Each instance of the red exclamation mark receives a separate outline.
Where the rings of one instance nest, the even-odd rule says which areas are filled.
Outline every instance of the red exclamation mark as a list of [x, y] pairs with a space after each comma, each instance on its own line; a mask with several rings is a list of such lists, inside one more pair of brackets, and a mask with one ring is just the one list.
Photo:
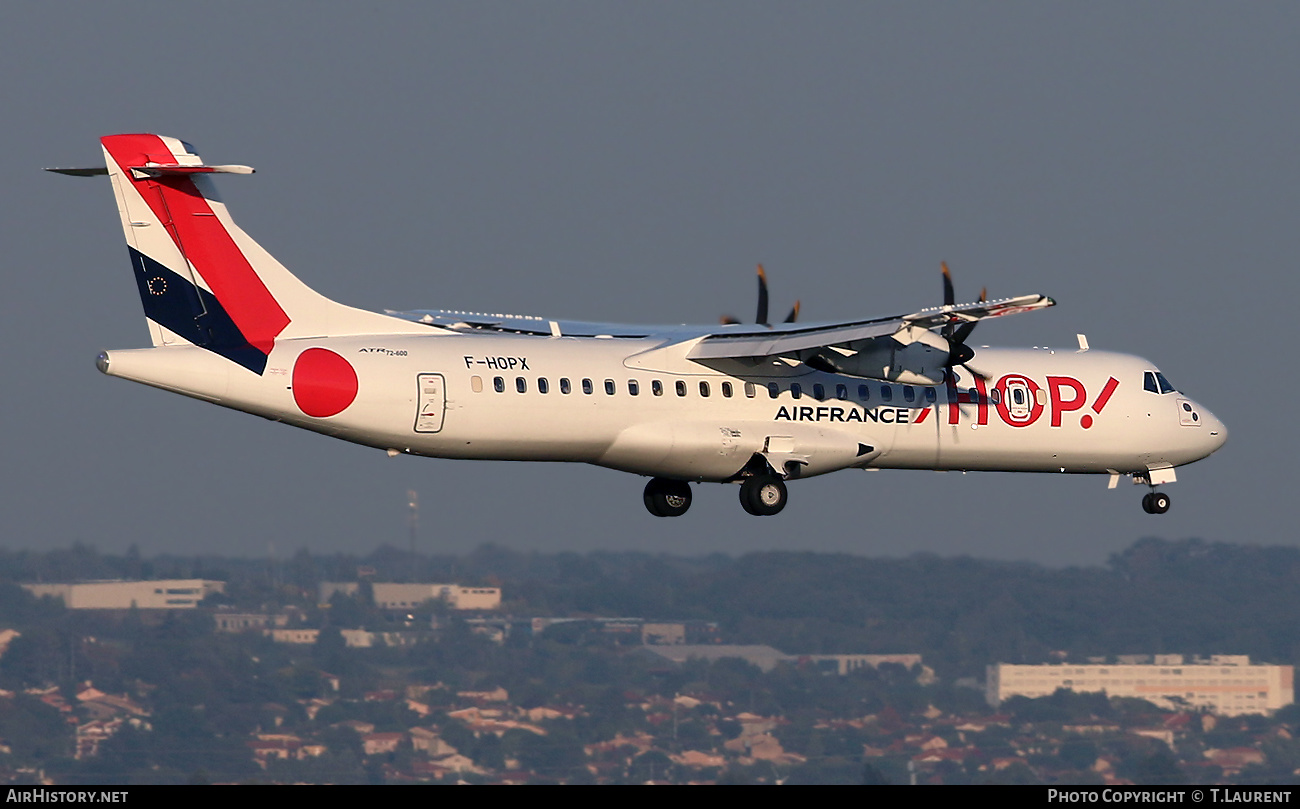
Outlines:
[[[1111, 377], [1106, 384], [1097, 399], [1090, 408], [1099, 415], [1120, 383], [1115, 378]], [[1080, 420], [1081, 426], [1085, 429], [1092, 427], [1093, 421], [1092, 416], [1085, 414]]]

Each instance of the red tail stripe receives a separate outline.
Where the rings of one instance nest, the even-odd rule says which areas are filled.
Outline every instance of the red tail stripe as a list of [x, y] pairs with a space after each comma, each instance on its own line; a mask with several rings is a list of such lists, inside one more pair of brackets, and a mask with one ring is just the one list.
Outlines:
[[271, 294], [190, 178], [182, 176], [134, 179], [129, 167], [146, 163], [177, 164], [176, 159], [160, 137], [134, 134], [103, 137], [102, 142], [126, 178], [132, 182], [159, 221], [163, 223], [180, 252], [193, 264], [250, 345], [267, 355], [272, 350], [275, 338], [290, 324], [290, 319]]

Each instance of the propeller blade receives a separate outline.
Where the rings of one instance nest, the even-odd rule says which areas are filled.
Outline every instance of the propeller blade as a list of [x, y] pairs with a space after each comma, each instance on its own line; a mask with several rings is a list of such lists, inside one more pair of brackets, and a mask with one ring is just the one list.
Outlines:
[[942, 273], [943, 277], [943, 302], [945, 306], [951, 306], [955, 304], [955, 296], [953, 283], [949, 269], [945, 262], [941, 262]]
[[969, 321], [956, 328], [951, 338], [952, 342], [964, 344], [977, 325], [977, 321]]
[[[759, 325], [771, 327], [769, 320], [769, 296], [768, 285], [765, 270], [761, 262], [757, 267], [758, 289], [758, 301], [755, 322]], [[800, 313], [800, 301], [796, 301], [794, 305], [785, 319], [783, 323], [795, 323]], [[721, 325], [737, 325], [742, 322], [731, 315], [725, 314], [720, 317]]]

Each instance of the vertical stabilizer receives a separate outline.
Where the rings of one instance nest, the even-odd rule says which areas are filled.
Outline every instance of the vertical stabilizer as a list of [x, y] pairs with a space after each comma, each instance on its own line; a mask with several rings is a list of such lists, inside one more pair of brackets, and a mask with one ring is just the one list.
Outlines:
[[407, 321], [338, 304], [310, 289], [235, 225], [213, 187], [210, 175], [222, 173], [249, 174], [253, 170], [244, 166], [206, 166], [189, 143], [148, 133], [105, 136], [101, 141], [135, 275], [154, 345], [192, 344], [208, 349], [260, 375], [277, 340], [307, 337], [428, 332]]

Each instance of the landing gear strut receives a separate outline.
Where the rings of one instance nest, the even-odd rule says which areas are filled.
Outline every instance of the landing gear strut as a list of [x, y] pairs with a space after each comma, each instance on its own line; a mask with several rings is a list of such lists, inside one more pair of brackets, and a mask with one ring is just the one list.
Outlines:
[[1149, 514], [1164, 514], [1169, 510], [1171, 503], [1171, 499], [1166, 493], [1153, 491], [1144, 496], [1142, 500], [1142, 507], [1145, 512]]
[[652, 478], [647, 484], [644, 490], [644, 503], [650, 513], [659, 517], [675, 517], [683, 515], [690, 507], [692, 500], [692, 494], [688, 484], [683, 481], [661, 478]]
[[762, 474], [746, 478], [741, 485], [740, 494], [741, 505], [749, 514], [757, 516], [770, 516], [779, 513], [785, 506], [788, 500], [786, 486], [780, 478], [773, 475]]

